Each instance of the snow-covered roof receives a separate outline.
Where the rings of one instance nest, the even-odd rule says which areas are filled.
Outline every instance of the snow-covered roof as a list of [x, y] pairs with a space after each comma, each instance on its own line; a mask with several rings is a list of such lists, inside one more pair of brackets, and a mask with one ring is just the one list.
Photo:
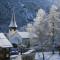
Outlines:
[[22, 38], [30, 38], [29, 34], [30, 36], [29, 32], [18, 32], [18, 33], [21, 37]]
[[36, 50], [32, 49], [30, 50], [26, 51], [28, 52], [22, 53], [26, 55], [31, 53]]
[[11, 35], [9, 35], [9, 39], [11, 43], [20, 44], [22, 43], [22, 39], [20, 35], [16, 32], [17, 33], [15, 33]]
[[15, 19], [15, 15], [14, 10], [13, 10], [11, 22], [9, 26], [10, 27], [17, 27], [17, 25]]
[[16, 32], [13, 34], [9, 34], [8, 37], [9, 35], [9, 39], [11, 43], [20, 44], [23, 42], [23, 39], [30, 39], [32, 35], [32, 37], [38, 37], [36, 35], [32, 33], [32, 34], [29, 32], [19, 32], [17, 29]]
[[4, 33], [0, 33], [0, 47], [4, 48], [7, 47], [12, 47], [12, 45], [5, 36]]
[[17, 27], [17, 25], [15, 21], [14, 20], [14, 23], [12, 19], [11, 22], [9, 26], [10, 27]]

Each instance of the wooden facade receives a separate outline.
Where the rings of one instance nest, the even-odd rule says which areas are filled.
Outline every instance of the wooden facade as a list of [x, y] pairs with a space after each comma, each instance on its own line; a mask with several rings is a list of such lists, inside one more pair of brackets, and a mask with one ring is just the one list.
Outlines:
[[31, 53], [24, 55], [26, 54], [22, 54], [22, 60], [35, 60], [35, 52], [33, 52]]
[[6, 60], [10, 58], [10, 48], [0, 48], [0, 60], [5, 60], [6, 58]]

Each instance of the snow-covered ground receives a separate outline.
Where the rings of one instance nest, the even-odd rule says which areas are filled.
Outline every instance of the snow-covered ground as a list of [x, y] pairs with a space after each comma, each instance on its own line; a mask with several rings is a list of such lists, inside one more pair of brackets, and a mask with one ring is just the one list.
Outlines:
[[19, 56], [17, 55], [11, 55], [10, 58], [10, 60], [14, 60]]
[[[44, 52], [44, 56], [45, 60], [60, 60], [60, 56], [57, 51], [56, 53], [55, 51], [55, 54], [52, 54], [52, 52]], [[43, 60], [43, 56], [42, 53], [36, 53], [35, 58], [35, 60]], [[20, 54], [14, 58], [14, 56], [10, 56], [13, 58], [10, 60], [21, 60], [21, 55]]]
[[[44, 56], [45, 60], [60, 60], [60, 57], [58, 53], [59, 52], [55, 52], [55, 54], [52, 54], [52, 52], [44, 52]], [[42, 53], [36, 53], [35, 58], [35, 60], [43, 60], [43, 56]]]

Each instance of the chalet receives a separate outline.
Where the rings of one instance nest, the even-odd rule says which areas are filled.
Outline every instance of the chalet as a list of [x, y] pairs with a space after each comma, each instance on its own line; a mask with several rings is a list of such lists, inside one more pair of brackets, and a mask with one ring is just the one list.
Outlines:
[[10, 58], [10, 54], [8, 53], [10, 53], [10, 49], [12, 46], [12, 45], [9, 40], [8, 40], [4, 34], [5, 33], [0, 33], [0, 58], [1, 60], [4, 59], [2, 60], [9, 58]]

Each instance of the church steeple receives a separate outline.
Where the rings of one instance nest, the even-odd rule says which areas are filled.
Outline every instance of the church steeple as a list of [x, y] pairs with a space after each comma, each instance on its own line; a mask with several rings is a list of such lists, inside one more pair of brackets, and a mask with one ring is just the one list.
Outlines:
[[15, 31], [17, 27], [16, 21], [15, 20], [15, 16], [14, 9], [13, 9], [11, 21], [9, 26], [10, 30], [14, 30]]

